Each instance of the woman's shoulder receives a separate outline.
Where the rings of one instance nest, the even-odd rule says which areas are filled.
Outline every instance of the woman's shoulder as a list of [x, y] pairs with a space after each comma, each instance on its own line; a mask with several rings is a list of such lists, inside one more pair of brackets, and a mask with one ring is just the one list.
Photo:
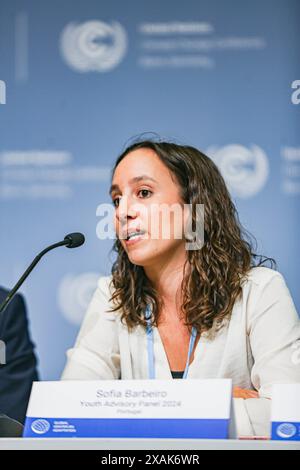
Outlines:
[[267, 317], [274, 321], [277, 316], [280, 322], [284, 316], [285, 322], [289, 318], [292, 323], [298, 323], [299, 319], [291, 293], [284, 277], [280, 272], [263, 266], [258, 266], [250, 269], [247, 275], [246, 281], [243, 285], [243, 297], [247, 300], [243, 302], [249, 315], [249, 319], [257, 319], [261, 314], [268, 313]]
[[106, 295], [104, 296], [109, 297], [112, 295], [114, 288], [113, 290], [112, 281], [112, 275], [103, 275], [98, 279], [97, 286], [97, 290], [101, 292], [101, 294]]
[[84, 316], [79, 335], [79, 339], [89, 332], [98, 325], [99, 325], [99, 321], [102, 322], [112, 321], [116, 319], [115, 313], [109, 311], [111, 306], [110, 301], [111, 294], [110, 293], [110, 281], [112, 276], [100, 276], [97, 283], [97, 286], [93, 294], [86, 311]]
[[[97, 283], [97, 288], [95, 292], [94, 296], [98, 301], [98, 303], [101, 302], [102, 306], [105, 306], [105, 311], [112, 308], [115, 308], [115, 304], [112, 298], [115, 291], [115, 288], [112, 281], [114, 276], [110, 275], [107, 275], [105, 276], [100, 276]], [[111, 316], [115, 318], [119, 318], [120, 310], [116, 310], [110, 313]]]
[[279, 304], [284, 298], [289, 298], [292, 302], [291, 294], [284, 277], [279, 271], [263, 266], [256, 266], [251, 268], [243, 278], [241, 283], [243, 294], [243, 305], [247, 307], [247, 311], [253, 314], [258, 310], [264, 310], [270, 305], [276, 302]]
[[244, 279], [244, 284], [242, 285], [247, 285], [248, 283], [253, 284], [262, 288], [269, 284], [273, 281], [281, 281], [281, 283], [285, 283], [284, 277], [280, 272], [270, 268], [263, 266], [254, 266], [249, 270]]

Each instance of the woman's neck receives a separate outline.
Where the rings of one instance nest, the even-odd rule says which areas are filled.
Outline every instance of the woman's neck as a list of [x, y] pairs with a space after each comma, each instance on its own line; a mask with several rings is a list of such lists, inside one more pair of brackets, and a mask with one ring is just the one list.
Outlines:
[[168, 314], [180, 315], [182, 300], [181, 284], [183, 279], [183, 274], [184, 262], [178, 263], [172, 265], [162, 266], [158, 267], [156, 264], [155, 269], [148, 267], [143, 267], [146, 275], [157, 292], [162, 303], [164, 312], [166, 310], [170, 313]]

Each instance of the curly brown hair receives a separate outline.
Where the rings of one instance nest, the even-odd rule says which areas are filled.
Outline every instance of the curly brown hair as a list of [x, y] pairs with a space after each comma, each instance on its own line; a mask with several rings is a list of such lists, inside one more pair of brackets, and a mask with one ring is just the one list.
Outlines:
[[[112, 178], [118, 165], [125, 156], [137, 149], [152, 149], [175, 177], [181, 189], [181, 195], [184, 202], [194, 207], [198, 204], [204, 204], [204, 243], [201, 249], [187, 251], [187, 257], [184, 267], [181, 287], [183, 295], [181, 309], [186, 325], [189, 329], [195, 327], [198, 333], [217, 331], [229, 320], [235, 301], [241, 297], [242, 283], [251, 267], [263, 265], [267, 260], [271, 262], [271, 267], [277, 267], [274, 259], [256, 255], [253, 251], [253, 241], [257, 244], [253, 236], [241, 226], [237, 211], [221, 174], [214, 162], [202, 152], [193, 147], [162, 141], [143, 140], [131, 144], [117, 159], [112, 171]], [[114, 312], [120, 309], [122, 322], [126, 324], [129, 330], [138, 325], [146, 326], [144, 315], [146, 305], [150, 304], [152, 308], [152, 325], [157, 327], [162, 303], [156, 290], [147, 277], [142, 266], [131, 263], [119, 239], [117, 237], [111, 250], [117, 253], [117, 257], [112, 266], [112, 276], [111, 285], [113, 292], [110, 300], [115, 306], [108, 311]]]

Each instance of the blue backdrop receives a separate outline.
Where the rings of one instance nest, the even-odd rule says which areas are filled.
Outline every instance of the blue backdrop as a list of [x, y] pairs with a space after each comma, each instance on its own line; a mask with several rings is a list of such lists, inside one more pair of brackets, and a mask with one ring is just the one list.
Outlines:
[[129, 138], [143, 132], [155, 132], [163, 137], [194, 145], [210, 155], [219, 166], [227, 182], [244, 226], [258, 238], [258, 252], [275, 258], [293, 296], [296, 306], [300, 310], [299, 274], [300, 140], [299, 129], [300, 107], [297, 97], [300, 75], [300, 4], [298, 0], [197, 0], [105, 1], [97, 0], [75, 1], [68, 0], [36, 1], [0, 0], [0, 133], [0, 199], [1, 219], [0, 242], [0, 284], [10, 288], [38, 251], [72, 231], [83, 231], [88, 242], [75, 252], [61, 248], [42, 261], [23, 288], [29, 309], [32, 335], [36, 343], [43, 379], [58, 379], [65, 361], [65, 350], [72, 345], [98, 276], [110, 274], [112, 240], [99, 240], [96, 235], [98, 203], [110, 202], [108, 195], [110, 168]]

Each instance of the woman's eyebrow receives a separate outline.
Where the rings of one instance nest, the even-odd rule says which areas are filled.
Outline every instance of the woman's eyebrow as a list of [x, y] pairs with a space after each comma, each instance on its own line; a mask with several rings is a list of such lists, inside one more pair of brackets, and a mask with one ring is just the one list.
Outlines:
[[[129, 184], [132, 184], [137, 182], [146, 180], [150, 180], [156, 183], [158, 183], [153, 177], [146, 175], [141, 175], [139, 176], [133, 177], [133, 178], [129, 180]], [[110, 188], [109, 193], [111, 195], [113, 191], [118, 190], [120, 189], [118, 185], [117, 184], [113, 184]]]

